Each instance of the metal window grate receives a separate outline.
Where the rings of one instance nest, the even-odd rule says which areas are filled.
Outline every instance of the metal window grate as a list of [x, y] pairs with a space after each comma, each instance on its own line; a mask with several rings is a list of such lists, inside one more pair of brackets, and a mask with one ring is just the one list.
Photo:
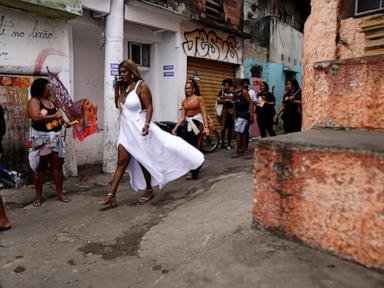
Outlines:
[[205, 7], [206, 17], [209, 18], [220, 21], [221, 19], [222, 21], [223, 9], [223, 4], [221, 0], [206, 0]]
[[356, 16], [374, 13], [377, 12], [384, 11], [384, 0], [356, 0], [355, 5], [355, 14]]
[[128, 42], [128, 57], [134, 61], [137, 65], [145, 67], [149, 67], [150, 65], [150, 45], [146, 44], [136, 43], [132, 42]]

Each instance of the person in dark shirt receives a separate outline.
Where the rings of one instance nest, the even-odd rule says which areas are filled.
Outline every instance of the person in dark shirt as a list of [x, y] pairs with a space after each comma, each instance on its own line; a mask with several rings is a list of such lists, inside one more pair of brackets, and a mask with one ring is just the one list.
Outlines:
[[236, 153], [231, 158], [236, 158], [248, 155], [248, 136], [250, 124], [253, 123], [253, 117], [251, 117], [254, 110], [254, 107], [247, 88], [244, 87], [244, 81], [241, 79], [235, 79], [235, 98], [234, 102], [235, 108], [235, 127], [237, 147], [236, 148]]
[[[0, 232], [11, 228], [11, 226], [10, 222], [7, 217], [6, 214], [3, 202], [1, 195], [0, 196]], [[0, 104], [0, 156], [3, 151], [2, 142], [2, 138], [5, 134], [6, 130], [3, 107]]]
[[[227, 148], [228, 150], [232, 149], [231, 143], [232, 139], [232, 135], [234, 126], [234, 95], [233, 91], [230, 90], [233, 85], [232, 79], [226, 79], [222, 81], [223, 89], [218, 92], [217, 99], [217, 103], [223, 105], [223, 109], [222, 110], [221, 115], [218, 115], [218, 120], [222, 127], [221, 134], [221, 148]], [[227, 133], [227, 145], [225, 145], [225, 136]]]
[[64, 136], [62, 128], [62, 123], [68, 124], [68, 121], [64, 120], [63, 116], [54, 102], [50, 98], [51, 90], [51, 84], [47, 79], [39, 78], [32, 83], [31, 90], [31, 94], [32, 98], [28, 101], [27, 108], [28, 117], [32, 120], [31, 135], [31, 148], [29, 152], [29, 163], [34, 173], [33, 175], [36, 192], [35, 199], [32, 205], [36, 207], [41, 206], [42, 196], [42, 189], [46, 170], [49, 165], [56, 188], [58, 199], [65, 203], [71, 202], [65, 196], [62, 190], [63, 180], [64, 144]]
[[283, 102], [281, 107], [278, 113], [274, 117], [275, 123], [281, 113], [284, 124], [284, 134], [290, 133], [297, 132], [301, 131], [302, 119], [301, 108], [302, 104], [301, 99], [302, 99], [301, 94], [301, 90], [298, 83], [296, 79], [291, 79], [286, 82], [286, 92], [283, 98]]
[[274, 108], [276, 101], [275, 96], [269, 92], [269, 85], [265, 82], [260, 83], [260, 92], [257, 96], [256, 107], [257, 121], [261, 137], [265, 137], [267, 136], [266, 132], [267, 130], [270, 136], [275, 136], [276, 134], [273, 128], [273, 117], [275, 116], [276, 112]]

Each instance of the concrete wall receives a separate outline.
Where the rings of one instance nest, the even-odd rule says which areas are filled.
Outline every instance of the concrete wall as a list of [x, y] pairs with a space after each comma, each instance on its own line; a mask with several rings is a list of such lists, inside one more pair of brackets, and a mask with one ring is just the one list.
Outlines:
[[182, 16], [200, 21], [208, 21], [214, 27], [223, 27], [232, 30], [236, 30], [241, 32], [242, 26], [242, 17], [241, 19], [242, 11], [242, 0], [223, 0], [223, 14], [220, 20], [213, 21], [206, 16], [205, 1], [203, 0], [196, 1], [196, 0], [177, 1], [171, 0], [139, 0], [140, 2], [147, 3], [151, 4], [155, 6], [164, 8]]
[[255, 178], [253, 218], [256, 224], [283, 233], [288, 236], [297, 238], [312, 246], [319, 247], [361, 263], [369, 267], [384, 268], [384, 222], [381, 215], [383, 199], [382, 188], [384, 184], [383, 172], [384, 158], [382, 153], [377, 155], [351, 152], [346, 149], [342, 151], [333, 151], [329, 146], [323, 149], [315, 146], [319, 143], [313, 142], [311, 148], [302, 149], [295, 143], [285, 146], [273, 147], [273, 143], [257, 147], [255, 151]]
[[370, 130], [384, 131], [384, 55], [380, 56], [361, 57], [345, 60], [330, 61], [316, 63], [314, 69], [314, 91], [313, 98], [316, 99], [311, 107], [307, 107], [307, 111], [311, 111], [311, 121], [316, 125], [326, 127], [348, 128]]
[[1, 64], [0, 69], [0, 73], [30, 74], [42, 72], [46, 71], [46, 65], [54, 72], [69, 72], [69, 52], [68, 27], [65, 22], [36, 16], [35, 15], [4, 7], [1, 7], [0, 17], [1, 21], [0, 34], [0, 58]]
[[[60, 79], [69, 91], [72, 91], [71, 82], [71, 57], [72, 53], [71, 32], [71, 27], [63, 21], [50, 19], [1, 6], [0, 19], [0, 73], [5, 74], [25, 74], [27, 75], [45, 73], [47, 65], [51, 71], [57, 73]], [[68, 138], [67, 145], [67, 154], [65, 168], [66, 175], [76, 175], [77, 171], [75, 155], [71, 144], [72, 140]]]
[[58, 18], [69, 19], [82, 14], [81, 0], [11, 0], [0, 0], [0, 5], [5, 5], [10, 7], [19, 9], [40, 15], [49, 17]]
[[[315, 95], [315, 76], [314, 63], [324, 61], [364, 56], [364, 50], [366, 43], [365, 35], [360, 31], [359, 23], [378, 15], [355, 18], [349, 18], [341, 20], [340, 16], [342, 13], [342, 0], [323, 1], [319, 0], [312, 0], [312, 12], [305, 25], [304, 42], [304, 60], [303, 68], [304, 72], [303, 91], [303, 128], [307, 129], [315, 125], [319, 124], [313, 110], [316, 105], [317, 99]], [[361, 85], [365, 86], [369, 89], [370, 82], [362, 82]], [[340, 111], [341, 106], [334, 106], [335, 112]], [[339, 34], [339, 39], [335, 36]], [[360, 109], [356, 106], [355, 109]]]
[[[78, 100], [86, 98], [98, 107], [98, 119], [99, 127], [103, 129], [103, 94], [104, 80], [103, 76], [104, 66], [104, 50], [100, 44], [101, 28], [95, 20], [88, 18], [71, 22], [73, 34], [73, 49], [74, 93], [74, 99]], [[82, 143], [76, 142], [76, 153], [79, 165], [99, 163], [101, 160], [102, 151], [103, 131], [86, 138]]]
[[271, 27], [270, 25], [271, 33], [270, 43], [269, 50], [269, 61], [274, 63], [278, 63], [294, 71], [297, 71], [301, 65], [301, 63], [303, 56], [303, 34], [292, 27], [272, 17], [271, 20]]

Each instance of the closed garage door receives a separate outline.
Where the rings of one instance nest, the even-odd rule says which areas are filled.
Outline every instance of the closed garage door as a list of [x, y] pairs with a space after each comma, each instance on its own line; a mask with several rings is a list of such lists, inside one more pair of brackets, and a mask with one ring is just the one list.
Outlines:
[[[216, 99], [218, 93], [222, 87], [221, 83], [223, 79], [235, 79], [235, 73], [236, 65], [218, 62], [196, 58], [190, 58], [189, 56], [187, 66], [187, 75], [188, 79], [196, 79], [200, 89], [201, 95], [204, 99], [207, 107], [208, 112], [212, 118], [215, 122], [215, 127], [220, 127], [217, 121], [217, 118], [214, 110]], [[201, 80], [197, 80], [198, 77]]]

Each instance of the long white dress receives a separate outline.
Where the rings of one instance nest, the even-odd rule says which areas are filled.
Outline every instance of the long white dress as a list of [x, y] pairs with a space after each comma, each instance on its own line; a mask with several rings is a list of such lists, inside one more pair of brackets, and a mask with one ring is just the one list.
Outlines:
[[118, 145], [121, 145], [130, 153], [131, 157], [128, 167], [128, 172], [133, 190], [137, 191], [146, 189], [146, 182], [141, 168], [139, 162], [148, 170], [151, 175], [151, 185], [162, 187], [169, 182], [182, 176], [191, 170], [196, 169], [202, 165], [204, 161], [204, 155], [197, 149], [179, 137], [166, 132], [162, 130], [156, 125], [152, 123], [150, 126], [148, 135], [142, 136], [142, 130], [146, 122], [146, 111], [141, 109], [141, 103], [136, 91], [140, 81], [138, 81], [134, 90], [129, 93], [126, 98], [124, 103], [120, 104], [121, 110], [120, 130], [118, 140]]

